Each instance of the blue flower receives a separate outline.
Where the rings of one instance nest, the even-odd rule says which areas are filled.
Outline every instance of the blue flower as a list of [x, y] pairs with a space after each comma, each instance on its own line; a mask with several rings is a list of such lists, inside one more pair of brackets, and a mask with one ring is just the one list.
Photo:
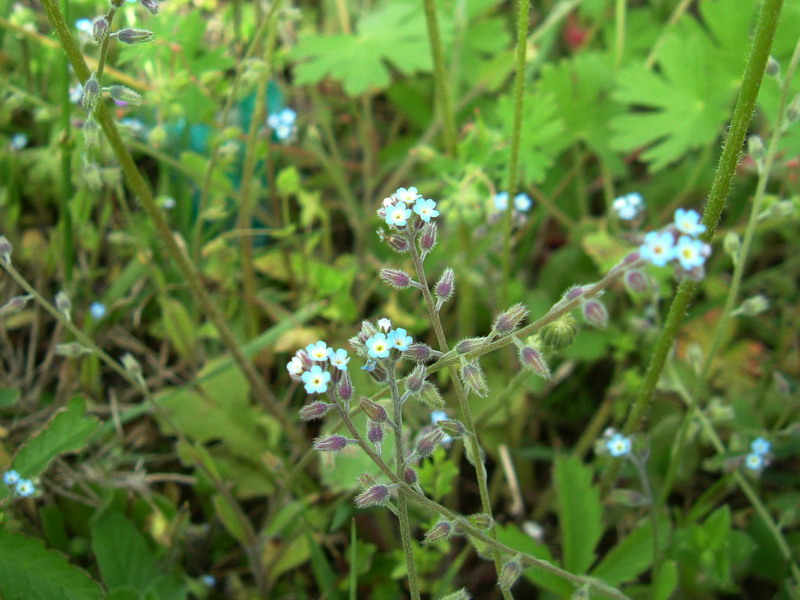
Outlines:
[[624, 196], [619, 197], [614, 200], [612, 204], [612, 208], [620, 219], [628, 221], [635, 219], [641, 212], [644, 208], [643, 200], [640, 194], [636, 193], [631, 193]]
[[15, 489], [17, 494], [22, 497], [27, 497], [32, 495], [35, 491], [35, 487], [31, 481], [26, 479], [19, 479], [16, 485]]
[[96, 320], [100, 320], [105, 316], [106, 312], [106, 307], [102, 302], [97, 301], [90, 304], [90, 313], [92, 317]]
[[14, 150], [21, 150], [27, 146], [29, 142], [28, 136], [23, 133], [17, 133], [12, 137], [10, 146]]
[[771, 449], [771, 443], [763, 437], [757, 437], [751, 444], [751, 449], [752, 453], [764, 456], [770, 453]]
[[706, 226], [700, 223], [700, 214], [693, 210], [685, 210], [680, 208], [675, 211], [674, 222], [676, 228], [683, 233], [694, 236], [698, 235], [706, 231]]
[[306, 347], [306, 351], [312, 361], [325, 362], [328, 358], [328, 350], [326, 342], [322, 341], [318, 341], [318, 342], [310, 344]]
[[755, 453], [751, 453], [746, 456], [745, 461], [745, 466], [749, 469], [755, 471], [761, 471], [765, 467], [766, 463], [765, 457], [761, 454]]
[[293, 109], [287, 107], [276, 113], [268, 115], [267, 123], [271, 129], [275, 132], [276, 137], [281, 141], [285, 141], [292, 137], [296, 130], [296, 125], [295, 125], [297, 114]]
[[606, 443], [606, 447], [611, 455], [614, 457], [621, 457], [630, 454], [631, 450], [631, 442], [630, 438], [626, 437], [619, 433], [615, 433]]
[[665, 266], [674, 256], [675, 249], [674, 244], [674, 238], [672, 234], [668, 232], [650, 232], [645, 235], [644, 243], [640, 248], [640, 253], [641, 257], [657, 266]]
[[322, 370], [319, 365], [312, 366], [310, 371], [304, 372], [301, 377], [302, 380], [305, 385], [305, 389], [307, 393], [325, 393], [327, 390], [327, 384], [331, 378], [331, 373]]
[[[433, 411], [431, 414], [431, 424], [436, 425], [439, 421], [448, 420], [449, 418], [446, 412], [442, 411]], [[454, 439], [449, 435], [445, 433], [441, 441], [444, 445]]]
[[677, 244], [674, 249], [674, 257], [678, 259], [682, 268], [688, 271], [695, 267], [702, 266], [705, 261], [705, 257], [703, 254], [704, 242], [687, 236], [681, 236]]
[[366, 341], [366, 346], [368, 350], [368, 355], [372, 358], [385, 358], [389, 356], [389, 353], [392, 343], [388, 341], [386, 335], [383, 333], [377, 333]]
[[397, 199], [399, 201], [409, 205], [413, 203], [422, 198], [416, 187], [411, 187], [407, 189], [405, 188], [398, 188], [394, 195]]
[[509, 194], [506, 192], [497, 192], [493, 198], [495, 209], [499, 211], [504, 211], [508, 208], [509, 198]]
[[84, 18], [78, 19], [75, 23], [75, 27], [80, 31], [91, 35], [93, 30], [93, 25], [92, 20]]
[[436, 202], [431, 199], [423, 199], [421, 198], [416, 200], [413, 210], [425, 222], [429, 222], [431, 218], [439, 216], [439, 211], [435, 210]]
[[374, 370], [376, 366], [376, 360], [373, 359], [369, 359], [365, 365], [361, 367], [361, 370], [366, 370], [364, 371], [370, 372], [374, 371]]
[[385, 220], [388, 225], [401, 226], [405, 226], [408, 220], [411, 216], [412, 211], [406, 207], [406, 204], [402, 202], [398, 202], [397, 204], [386, 208], [386, 215]]
[[347, 371], [347, 364], [349, 363], [350, 359], [346, 350], [344, 349], [339, 349], [335, 351], [330, 347], [328, 350], [328, 357], [332, 365], [338, 369], [343, 371]]
[[130, 117], [127, 117], [120, 120], [118, 124], [122, 125], [131, 131], [135, 135], [143, 135], [146, 131], [146, 127], [142, 121], [138, 119]]
[[216, 579], [213, 575], [207, 574], [200, 576], [200, 579], [204, 585], [205, 585], [210, 588], [210, 587], [214, 587], [216, 584]]
[[412, 336], [408, 336], [406, 330], [402, 328], [397, 329], [389, 332], [387, 339], [391, 347], [395, 348], [402, 351], [408, 350], [408, 348], [413, 342]]
[[514, 198], [514, 207], [517, 211], [524, 212], [528, 212], [532, 206], [533, 202], [527, 194], [523, 193], [518, 193]]
[[15, 485], [20, 479], [19, 473], [15, 470], [12, 469], [5, 472], [3, 476], [3, 480], [5, 484], [10, 485]]

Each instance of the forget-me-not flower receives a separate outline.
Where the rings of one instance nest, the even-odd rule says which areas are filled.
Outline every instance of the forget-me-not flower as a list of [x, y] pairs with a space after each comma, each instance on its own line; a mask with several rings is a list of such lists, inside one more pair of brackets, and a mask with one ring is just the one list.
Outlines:
[[29, 140], [26, 134], [22, 133], [18, 133], [12, 136], [10, 145], [13, 150], [21, 150], [25, 148], [28, 144]]
[[630, 438], [626, 437], [619, 433], [615, 433], [606, 443], [606, 447], [611, 455], [614, 457], [621, 457], [630, 454], [631, 450], [631, 442]]
[[366, 346], [368, 350], [368, 355], [373, 358], [385, 358], [389, 356], [389, 352], [392, 346], [384, 333], [378, 333], [366, 340]]
[[343, 371], [347, 371], [347, 364], [349, 363], [350, 359], [346, 350], [344, 349], [339, 349], [335, 351], [330, 347], [328, 350], [328, 357], [332, 365], [338, 369]]
[[439, 211], [435, 210], [436, 202], [431, 199], [425, 199], [419, 198], [416, 202], [413, 208], [414, 212], [419, 215], [423, 222], [429, 222], [431, 218], [439, 216]]
[[91, 35], [93, 31], [93, 24], [92, 20], [85, 18], [81, 18], [83, 19], [78, 19], [75, 23], [75, 27], [80, 31], [87, 34]]
[[312, 361], [325, 362], [328, 358], [328, 350], [326, 342], [322, 341], [318, 341], [318, 342], [310, 344], [306, 347], [306, 351]]
[[388, 225], [401, 226], [405, 226], [412, 213], [411, 209], [408, 209], [404, 202], [399, 202], [395, 205], [391, 206], [386, 209], [386, 215], [385, 220]]
[[517, 211], [522, 212], [528, 212], [534, 203], [526, 193], [520, 193], [514, 196], [514, 207]]
[[675, 211], [674, 220], [675, 226], [679, 231], [688, 235], [695, 236], [700, 234], [706, 231], [706, 226], [700, 223], [700, 215], [696, 211], [679, 208]]
[[643, 200], [640, 194], [634, 192], [617, 198], [612, 202], [612, 208], [620, 219], [628, 221], [635, 219], [644, 208]]
[[394, 195], [397, 199], [399, 201], [409, 205], [413, 203], [422, 198], [416, 187], [411, 187], [407, 189], [402, 187], [397, 189]]
[[331, 373], [322, 370], [318, 364], [311, 367], [310, 371], [304, 372], [301, 377], [302, 380], [305, 385], [305, 389], [307, 393], [325, 393], [327, 390], [327, 384], [331, 378]]
[[27, 479], [21, 479], [16, 483], [15, 490], [18, 495], [22, 497], [27, 497], [32, 495], [35, 491], [35, 487], [31, 481]]
[[287, 369], [290, 375], [297, 376], [297, 377], [301, 376], [304, 371], [303, 361], [299, 357], [294, 356], [287, 365]]
[[391, 323], [390, 319], [384, 317], [378, 320], [378, 327], [385, 332], [388, 332], [391, 328]]
[[92, 317], [96, 320], [100, 320], [105, 316], [106, 312], [106, 306], [102, 302], [96, 301], [90, 305], [90, 313]]
[[705, 261], [705, 257], [703, 254], [704, 243], [697, 239], [692, 238], [688, 236], [681, 236], [677, 244], [674, 248], [674, 257], [678, 259], [682, 268], [688, 271], [695, 267], [702, 266]]
[[508, 207], [509, 200], [509, 196], [508, 192], [499, 192], [494, 195], [493, 201], [496, 210], [501, 211], [505, 211]]
[[5, 484], [10, 485], [15, 485], [20, 479], [19, 473], [15, 470], [12, 469], [5, 472], [3, 476], [3, 480]]
[[772, 444], [769, 441], [762, 437], [759, 437], [752, 441], [751, 445], [751, 449], [752, 453], [764, 456], [770, 453]]
[[672, 234], [668, 232], [655, 232], [646, 233], [644, 240], [644, 244], [640, 247], [640, 253], [641, 257], [657, 266], [665, 266], [674, 256], [674, 238]]
[[408, 348], [413, 342], [412, 336], [408, 336], [406, 330], [402, 328], [391, 331], [388, 335], [387, 340], [392, 347], [402, 351], [408, 350]]
[[761, 454], [755, 453], [751, 453], [746, 456], [745, 461], [745, 466], [749, 469], [755, 471], [760, 471], [765, 467], [766, 463], [765, 457]]
[[267, 123], [271, 129], [275, 132], [276, 137], [281, 141], [285, 141], [292, 137], [296, 130], [296, 125], [295, 125], [297, 114], [293, 109], [287, 107], [279, 111], [268, 116]]
[[[436, 425], [439, 421], [448, 420], [449, 418], [446, 412], [442, 411], [433, 411], [431, 414], [431, 424]], [[449, 435], [445, 433], [441, 441], [444, 445], [448, 443], [454, 439]]]

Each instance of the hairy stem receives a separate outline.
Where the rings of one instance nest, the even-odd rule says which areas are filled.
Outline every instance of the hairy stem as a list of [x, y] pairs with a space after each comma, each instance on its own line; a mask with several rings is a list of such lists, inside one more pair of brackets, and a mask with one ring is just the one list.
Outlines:
[[445, 148], [448, 154], [455, 157], [456, 151], [456, 129], [455, 118], [452, 108], [449, 93], [449, 89], [444, 62], [444, 58], [434, 0], [423, 0], [426, 19], [428, 36], [434, 65], [434, 74], [437, 98], [444, 126], [443, 128]]

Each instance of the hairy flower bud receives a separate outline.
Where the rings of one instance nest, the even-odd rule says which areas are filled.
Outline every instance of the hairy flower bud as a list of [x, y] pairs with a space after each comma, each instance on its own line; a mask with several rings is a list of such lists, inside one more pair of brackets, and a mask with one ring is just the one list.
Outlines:
[[380, 239], [385, 242], [395, 251], [399, 253], [404, 253], [409, 252], [411, 247], [407, 239], [403, 236], [397, 235], [393, 233], [386, 234], [383, 229], [379, 229], [378, 234]]
[[430, 457], [435, 449], [441, 442], [444, 435], [443, 431], [437, 427], [438, 428], [433, 428], [419, 436], [416, 441], [414, 448], [414, 453], [421, 458], [426, 458]]
[[426, 253], [432, 250], [436, 244], [438, 236], [438, 228], [437, 224], [433, 222], [428, 222], [421, 230], [419, 238], [419, 243], [423, 253]]
[[388, 374], [381, 364], [374, 362], [371, 369], [368, 370], [369, 375], [378, 383], [382, 383], [387, 382]]
[[353, 500], [357, 508], [363, 508], [384, 504], [389, 500], [390, 494], [390, 490], [389, 486], [383, 484], [379, 484], [371, 487], [360, 494]]
[[5, 263], [10, 264], [12, 259], [10, 258], [13, 248], [13, 247], [9, 240], [4, 236], [0, 236], [0, 255]]
[[465, 354], [471, 352], [480, 348], [487, 342], [487, 338], [483, 337], [478, 337], [474, 338], [468, 338], [461, 341], [456, 344], [455, 349], [459, 354]]
[[449, 300], [452, 296], [455, 290], [455, 276], [454, 272], [451, 268], [447, 268], [435, 286], [434, 291], [440, 304]]
[[643, 294], [648, 292], [651, 288], [651, 283], [649, 277], [644, 272], [637, 270], [630, 270], [625, 275], [625, 285], [631, 292]]
[[146, 30], [131, 28], [126, 28], [116, 32], [111, 35], [116, 37], [119, 41], [130, 45], [150, 42], [154, 40], [154, 36], [153, 32]]
[[380, 273], [380, 278], [390, 286], [399, 289], [403, 289], [409, 287], [412, 283], [411, 277], [401, 270], [391, 269], [383, 269]]
[[367, 435], [367, 439], [372, 443], [379, 446], [382, 442], [384, 437], [384, 432], [381, 424], [370, 420]]
[[418, 476], [416, 470], [411, 467], [407, 467], [404, 469], [403, 478], [406, 484], [412, 485], [416, 484], [418, 480]]
[[302, 407], [299, 412], [300, 419], [304, 421], [309, 421], [323, 418], [334, 406], [333, 404], [324, 402], [313, 402]]
[[70, 299], [64, 291], [59, 291], [56, 295], [55, 300], [55, 304], [58, 311], [63, 314], [67, 321], [71, 321], [71, 311], [72, 305]]
[[17, 296], [10, 299], [10, 300], [0, 307], [0, 316], [9, 315], [23, 310], [31, 296], [27, 295], [25, 296]]
[[325, 438], [317, 438], [313, 444], [313, 448], [318, 451], [323, 451], [338, 452], [344, 449], [349, 444], [355, 441], [339, 435], [333, 435]]
[[121, 357], [121, 362], [125, 370], [135, 378], [141, 381], [142, 375], [142, 369], [140, 364], [136, 358], [130, 353], [127, 353]]
[[494, 525], [494, 521], [491, 516], [485, 513], [477, 513], [467, 517], [467, 521], [473, 526], [481, 530], [486, 530], [490, 529]]
[[99, 144], [99, 138], [100, 126], [90, 113], [89, 118], [84, 123], [82, 130], [83, 130], [84, 142], [88, 148], [96, 148]]
[[741, 305], [731, 313], [734, 315], [743, 315], [749, 317], [757, 316], [768, 309], [770, 305], [769, 299], [766, 296], [759, 294], [743, 301]]
[[585, 291], [583, 287], [579, 286], [574, 286], [566, 292], [565, 296], [567, 300], [572, 300], [580, 296]]
[[486, 383], [484, 375], [479, 363], [473, 361], [465, 364], [461, 369], [461, 379], [463, 384], [471, 391], [480, 397], [485, 397], [488, 393], [488, 387]]
[[541, 340], [553, 349], [561, 349], [566, 347], [573, 342], [578, 332], [578, 325], [576, 320], [572, 315], [567, 313], [558, 319], [546, 325], [541, 331]]
[[407, 378], [406, 381], [406, 389], [413, 394], [418, 393], [422, 388], [425, 382], [426, 374], [426, 368], [419, 363]]
[[55, 352], [58, 355], [65, 356], [71, 358], [76, 358], [84, 354], [91, 354], [93, 350], [76, 342], [69, 343], [61, 344], [56, 345]]
[[778, 75], [780, 72], [780, 64], [774, 57], [770, 55], [766, 66], [765, 73], [768, 75], [773, 77]]
[[353, 397], [353, 388], [352, 381], [348, 373], [336, 370], [335, 372], [342, 373], [341, 378], [337, 386], [336, 391], [338, 396], [342, 401], [347, 402]]
[[99, 83], [96, 78], [96, 73], [93, 72], [90, 78], [85, 83], [83, 87], [83, 94], [81, 100], [81, 104], [86, 111], [91, 114], [94, 110], [97, 104], [101, 91]]
[[551, 373], [546, 361], [540, 352], [531, 346], [522, 346], [519, 350], [519, 359], [523, 367], [527, 368], [545, 379], [551, 379]]
[[441, 428], [443, 432], [453, 438], [457, 439], [463, 437], [466, 433], [466, 427], [458, 420], [443, 419], [436, 422], [436, 425]]
[[100, 44], [108, 33], [109, 25], [107, 18], [104, 16], [99, 16], [94, 19], [92, 23], [92, 34], [93, 38], [96, 43]]
[[142, 96], [136, 92], [125, 86], [119, 85], [114, 85], [107, 88], [110, 95], [113, 99], [133, 105], [140, 105], [142, 102]]
[[378, 423], [382, 423], [386, 421], [388, 417], [387, 413], [384, 407], [377, 403], [365, 397], [362, 397], [359, 402], [362, 410], [367, 416], [371, 420]]
[[412, 398], [432, 410], [440, 410], [446, 405], [437, 387], [433, 384], [427, 381], [425, 381], [419, 392], [412, 394]]
[[765, 156], [765, 149], [764, 144], [760, 136], [756, 135], [752, 135], [747, 138], [747, 143], [748, 153], [752, 159], [758, 163], [762, 163]]
[[513, 559], [506, 562], [503, 566], [498, 580], [498, 584], [501, 589], [509, 590], [516, 582], [519, 578], [522, 572], [522, 568], [518, 560]]
[[433, 350], [427, 345], [420, 343], [410, 345], [408, 350], [404, 351], [403, 356], [417, 362], [425, 362], [433, 358]]
[[159, 4], [157, 0], [140, 0], [141, 5], [153, 15], [157, 14], [159, 10]]
[[588, 323], [599, 328], [604, 328], [607, 326], [609, 317], [606, 307], [599, 301], [592, 299], [584, 303], [582, 307], [582, 312]]
[[424, 538], [424, 543], [432, 543], [450, 537], [453, 533], [453, 527], [451, 523], [447, 521], [440, 521], [426, 532]]
[[510, 332], [517, 328], [522, 320], [527, 316], [528, 310], [520, 303], [514, 305], [496, 317], [493, 327], [494, 331], [501, 334], [505, 334]]
[[790, 125], [800, 120], [800, 93], [794, 97], [792, 101], [789, 105], [786, 110], [785, 116], [786, 120]]

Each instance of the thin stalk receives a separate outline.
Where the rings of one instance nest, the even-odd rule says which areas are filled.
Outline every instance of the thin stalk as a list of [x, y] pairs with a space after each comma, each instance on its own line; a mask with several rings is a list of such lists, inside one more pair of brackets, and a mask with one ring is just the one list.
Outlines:
[[[655, 574], [659, 572], [661, 559], [658, 529], [658, 504], [654, 496], [647, 472], [645, 460], [642, 456], [635, 455], [630, 457], [631, 461], [634, 465], [640, 480], [643, 492], [647, 500], [652, 526], [652, 532], [653, 560], [652, 573]], [[651, 586], [651, 598], [658, 598], [656, 586]]]
[[[255, 366], [244, 354], [223, 316], [205, 289], [196, 266], [185, 253], [156, 203], [149, 187], [133, 160], [105, 104], [100, 102], [95, 115], [128, 181], [128, 185], [134, 196], [138, 197], [145, 211], [155, 226], [168, 255], [177, 263], [193, 295], [215, 327], [223, 343], [248, 380], [254, 394], [278, 420], [289, 437], [301, 448], [307, 445], [306, 438], [290, 419], [284, 406], [278, 402], [257, 371]], [[81, 81], [85, 81], [91, 74], [54, 0], [41, 0], [49, 21], [55, 31], [72, 66]]]
[[[65, 55], [61, 61], [61, 74], [62, 78], [59, 92], [61, 108], [60, 119], [62, 132], [60, 140], [61, 151], [60, 162], [60, 178], [61, 192], [59, 200], [62, 229], [62, 256], [64, 272], [65, 287], [69, 290], [72, 279], [74, 256], [72, 216], [68, 207], [73, 194], [73, 188], [71, 174], [72, 152], [74, 145], [71, 129], [71, 107], [69, 88], [69, 63]], [[65, 20], [69, 21], [69, 0], [61, 0], [61, 5]]]
[[435, 4], [435, 0], [423, 0], [426, 19], [428, 36], [434, 67], [434, 74], [436, 94], [443, 123], [444, 144], [447, 153], [452, 156], [456, 156], [456, 129], [455, 116], [452, 109], [441, 41]]
[[529, 20], [530, 0], [519, 0], [517, 20], [517, 33], [514, 90], [513, 88], [514, 106], [510, 145], [510, 153], [507, 182], [508, 204], [504, 215], [503, 228], [503, 244], [502, 277], [500, 299], [503, 304], [508, 304], [509, 282], [511, 270], [513, 207], [513, 199], [517, 189], [519, 165], [519, 152], [521, 140], [522, 116], [524, 105], [524, 89], [528, 26]]
[[[469, 435], [477, 442], [470, 446], [472, 453], [471, 461], [475, 468], [481, 503], [482, 511], [491, 517], [493, 514], [485, 466], [477, 443], [478, 437], [468, 398], [455, 365], [450, 365], [448, 370], [458, 401], [461, 416]], [[412, 258], [417, 276], [429, 315], [441, 351], [446, 353], [450, 350], [447, 341], [436, 306], [436, 302], [432, 298], [421, 258], [418, 252], [416, 242], [413, 235], [409, 237]], [[497, 549], [493, 549], [493, 557], [497, 574], [499, 579], [503, 566], [501, 556]], [[509, 589], [501, 588], [503, 596], [507, 600], [513, 598]], [[493, 521], [489, 529], [491, 538], [496, 540], [496, 530]]]
[[[413, 550], [411, 530], [408, 514], [408, 500], [407, 493], [401, 489], [398, 494], [397, 507], [397, 515], [400, 527], [403, 552], [405, 557], [408, 574], [409, 591], [413, 600], [420, 600], [420, 593]], [[403, 439], [403, 422], [402, 412], [403, 406], [396, 379], [396, 365], [392, 365], [389, 371], [389, 383], [392, 399], [396, 475], [399, 479], [404, 479], [405, 463], [405, 453]]]
[[[733, 114], [730, 127], [719, 162], [702, 220], [707, 229], [700, 237], [706, 243], [711, 242], [717, 229], [739, 158], [741, 150], [754, 109], [784, 0], [764, 0], [757, 22], [753, 44], [743, 78], [741, 89]], [[628, 435], [638, 428], [650, 404], [652, 396], [689, 304], [697, 288], [697, 281], [685, 280], [679, 286], [671, 306], [662, 332], [657, 342], [643, 382], [635, 399], [630, 407], [623, 429], [623, 434]], [[602, 479], [603, 489], [607, 490], [618, 473], [619, 465], [615, 462], [604, 474]]]
[[624, 50], [625, 40], [626, 14], [626, 0], [616, 0], [615, 7], [615, 33], [614, 56], [614, 68], [617, 69], [621, 66]]

